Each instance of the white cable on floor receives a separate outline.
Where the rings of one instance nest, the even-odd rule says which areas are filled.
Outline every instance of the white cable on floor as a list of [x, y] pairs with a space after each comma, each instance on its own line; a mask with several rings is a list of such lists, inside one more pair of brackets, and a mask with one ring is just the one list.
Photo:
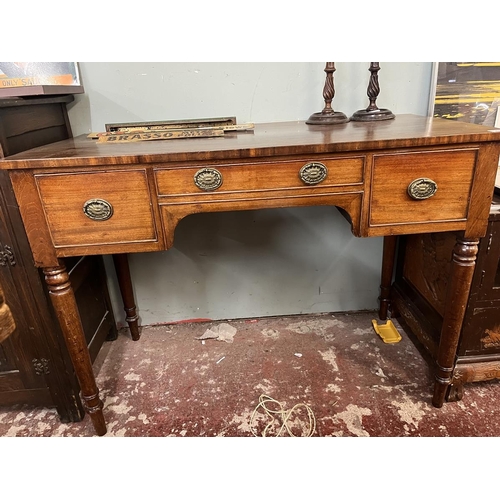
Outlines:
[[[267, 416], [271, 418], [271, 422], [267, 425], [262, 432], [262, 437], [268, 437], [268, 433], [276, 421], [276, 417], [281, 418], [282, 423], [280, 428], [275, 437], [280, 437], [285, 429], [290, 437], [309, 437], [313, 435], [316, 429], [316, 420], [313, 412], [309, 406], [303, 403], [296, 404], [294, 407], [289, 410], [285, 410], [282, 404], [269, 396], [265, 395], [261, 395], [259, 398], [259, 403], [255, 409], [250, 420], [250, 425], [253, 435], [257, 437], [257, 435], [252, 425], [259, 409], [262, 408]], [[306, 408], [309, 422], [309, 427], [307, 433], [301, 436], [294, 435], [289, 426], [288, 423], [293, 412], [302, 407]], [[270, 409], [267, 404], [273, 404], [277, 405], [279, 409]]]

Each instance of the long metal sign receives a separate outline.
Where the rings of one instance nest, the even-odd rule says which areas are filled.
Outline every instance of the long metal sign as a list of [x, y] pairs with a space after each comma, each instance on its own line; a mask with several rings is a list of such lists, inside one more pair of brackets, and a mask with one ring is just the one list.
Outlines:
[[159, 140], [178, 139], [191, 138], [224, 136], [224, 130], [200, 129], [188, 129], [186, 130], [173, 130], [163, 131], [141, 132], [133, 132], [127, 133], [123, 132], [117, 133], [107, 133], [97, 134], [97, 143], [104, 143], [133, 142]]
[[144, 127], [122, 127], [119, 131], [92, 133], [88, 135], [89, 138], [96, 139], [100, 143], [134, 142], [143, 141], [205, 137], [216, 137], [223, 136], [225, 132], [252, 130], [255, 125], [252, 123], [237, 125], [237, 124], [207, 127], [189, 128], [183, 128], [152, 129], [148, 126]]

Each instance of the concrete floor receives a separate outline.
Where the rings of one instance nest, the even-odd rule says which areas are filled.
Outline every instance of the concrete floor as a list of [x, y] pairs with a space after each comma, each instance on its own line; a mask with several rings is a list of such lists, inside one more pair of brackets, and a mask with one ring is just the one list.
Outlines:
[[[299, 436], [500, 436], [500, 416], [497, 407], [500, 396], [500, 382], [471, 384], [465, 387], [463, 400], [437, 409], [431, 405], [433, 378], [429, 366], [408, 336], [396, 322], [403, 339], [398, 344], [384, 344], [374, 331], [371, 322], [377, 315], [373, 312], [292, 316], [208, 323], [186, 323], [144, 327], [140, 341], [132, 342], [126, 329], [121, 331], [117, 340], [106, 344], [95, 363], [98, 384], [104, 404], [104, 414], [108, 424], [108, 436], [260, 436], [272, 419], [259, 404], [259, 397], [273, 398], [276, 402], [268, 405], [271, 410], [293, 410], [283, 431]], [[61, 424], [54, 409], [19, 406], [0, 409], [0, 436], [93, 436], [93, 429], [88, 416], [82, 422]], [[284, 414], [274, 414], [275, 420], [266, 431], [271, 437], [279, 432]]]

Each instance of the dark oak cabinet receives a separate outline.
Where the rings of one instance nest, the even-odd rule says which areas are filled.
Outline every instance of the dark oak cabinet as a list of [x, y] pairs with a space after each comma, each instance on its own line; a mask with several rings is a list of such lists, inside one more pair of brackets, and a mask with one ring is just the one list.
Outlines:
[[[0, 278], [6, 302], [12, 311], [17, 329], [0, 346], [0, 405], [27, 404], [38, 406], [56, 407], [62, 422], [82, 420], [84, 414], [79, 395], [79, 387], [60, 328], [49, 298], [43, 276], [34, 263], [7, 171], [0, 171]], [[7, 156], [29, 149], [72, 137], [65, 105], [73, 100], [73, 96], [58, 96], [48, 98], [0, 99], [0, 156]], [[105, 340], [116, 338], [116, 325], [110, 302], [102, 256], [64, 259], [66, 267], [70, 272], [91, 358], [94, 361]]]
[[[457, 400], [462, 398], [464, 384], [500, 378], [500, 197], [495, 195], [491, 206], [487, 234], [480, 240], [475, 270], [466, 310], [458, 347], [452, 382], [447, 396], [447, 400]], [[430, 355], [431, 359], [435, 360], [444, 312], [445, 299], [452, 253], [456, 240], [456, 233], [432, 233], [407, 236], [400, 239], [395, 278], [392, 291], [392, 300], [394, 312], [410, 330]]]

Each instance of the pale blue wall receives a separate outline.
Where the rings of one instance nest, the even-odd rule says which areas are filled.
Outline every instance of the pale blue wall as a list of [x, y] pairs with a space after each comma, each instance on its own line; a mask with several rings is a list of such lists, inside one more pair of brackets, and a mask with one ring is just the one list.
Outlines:
[[[333, 207], [301, 208], [193, 215], [181, 221], [176, 231], [175, 248], [163, 253], [130, 255], [130, 263], [142, 325], [194, 318], [228, 319], [274, 315], [371, 309], [377, 307], [382, 242], [380, 238], [354, 239], [346, 222]], [[324, 63], [98, 63], [84, 62], [79, 64], [86, 94], [77, 96], [69, 112], [74, 135], [103, 130], [105, 123], [144, 120], [181, 119], [222, 116], [236, 116], [238, 122], [267, 122], [304, 120], [323, 107]], [[427, 114], [433, 63], [381, 63], [379, 107], [387, 107], [395, 113]], [[368, 63], [343, 63], [336, 64], [334, 109], [350, 114], [367, 106]], [[113, 304], [119, 320], [124, 318], [110, 259], [106, 258]]]

